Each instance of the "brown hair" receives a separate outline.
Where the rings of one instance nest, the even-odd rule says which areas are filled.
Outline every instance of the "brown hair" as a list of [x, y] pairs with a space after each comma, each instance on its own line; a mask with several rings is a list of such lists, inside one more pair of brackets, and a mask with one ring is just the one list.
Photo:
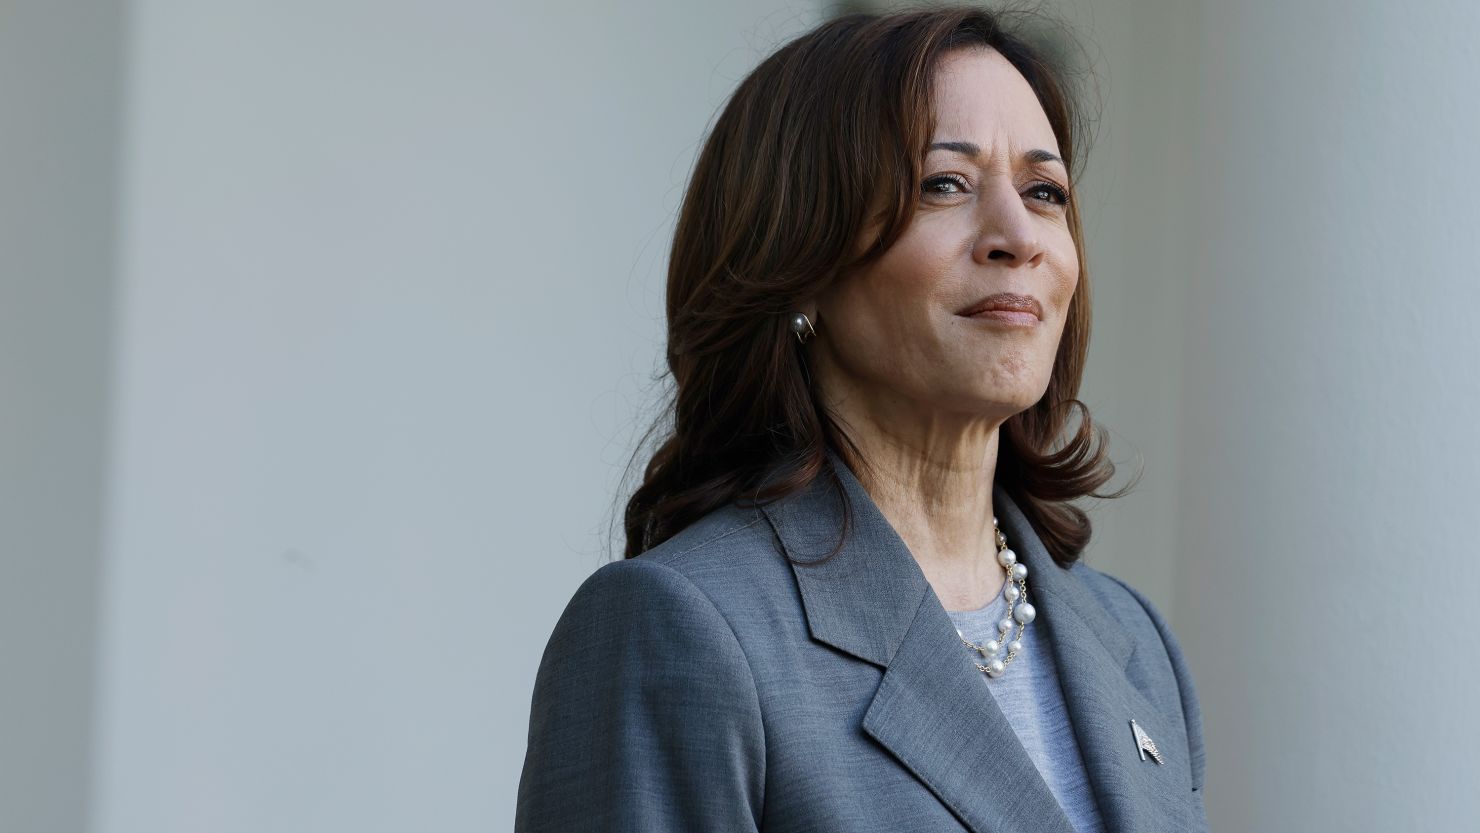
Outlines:
[[[849, 270], [879, 258], [909, 226], [917, 203], [925, 149], [934, 130], [932, 82], [940, 56], [952, 49], [975, 46], [996, 49], [1020, 71], [1036, 93], [1071, 171], [1071, 187], [1083, 162], [1076, 154], [1083, 120], [1070, 95], [1067, 73], [1007, 24], [1013, 12], [954, 7], [838, 17], [793, 40], [765, 59], [736, 89], [707, 138], [685, 193], [670, 255], [666, 304], [668, 332], [667, 361], [675, 388], [662, 417], [646, 434], [665, 433], [625, 511], [626, 557], [633, 558], [728, 502], [769, 502], [796, 491], [830, 470], [826, 447], [851, 449], [844, 459], [863, 462], [856, 445], [825, 411], [807, 357], [788, 328], [789, 313]], [[1081, 268], [1046, 394], [1037, 402], [1002, 426], [995, 477], [1027, 515], [1054, 560], [1065, 567], [1077, 559], [1091, 537], [1089, 516], [1068, 502], [1093, 492], [1114, 474], [1103, 434], [1077, 397], [1090, 335], [1090, 298], [1077, 200], [1070, 198], [1067, 217]], [[1051, 448], [1077, 407], [1082, 417], [1072, 437], [1058, 451]], [[871, 245], [859, 246], [860, 234], [878, 228]]]

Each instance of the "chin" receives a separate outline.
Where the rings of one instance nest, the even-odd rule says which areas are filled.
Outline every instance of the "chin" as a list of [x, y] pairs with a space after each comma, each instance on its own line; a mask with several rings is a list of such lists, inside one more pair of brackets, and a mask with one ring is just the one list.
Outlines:
[[957, 396], [946, 402], [939, 403], [943, 410], [958, 412], [986, 419], [1005, 419], [1030, 408], [1042, 398], [1043, 390], [1036, 393], [1025, 392], [1020, 396], [1004, 396], [1002, 390], [987, 392], [974, 391]]
[[1025, 409], [1038, 401], [1046, 392], [1050, 379], [1050, 374], [1044, 374], [1039, 379], [1037, 373], [1014, 375], [995, 373], [973, 379], [967, 384], [960, 387], [955, 398], [979, 403], [983, 406], [997, 410], [1005, 408]]

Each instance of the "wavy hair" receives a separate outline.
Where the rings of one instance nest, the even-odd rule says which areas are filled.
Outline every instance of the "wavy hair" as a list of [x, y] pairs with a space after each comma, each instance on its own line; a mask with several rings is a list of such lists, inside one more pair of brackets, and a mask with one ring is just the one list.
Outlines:
[[[643, 438], [662, 437], [625, 509], [626, 557], [636, 557], [722, 505], [767, 503], [802, 489], [818, 476], [838, 477], [826, 458], [829, 445], [866, 465], [854, 442], [826, 411], [806, 355], [788, 328], [788, 314], [851, 269], [874, 261], [897, 240], [913, 219], [926, 148], [935, 129], [932, 84], [940, 58], [950, 50], [979, 46], [996, 50], [1017, 68], [1035, 91], [1070, 168], [1071, 188], [1081, 167], [1084, 119], [1071, 94], [1068, 72], [1014, 23], [1041, 20], [1041, 14], [949, 7], [838, 17], [794, 39], [762, 61], [737, 87], [707, 137], [685, 192], [670, 253], [666, 293], [667, 361], [673, 387], [662, 414]], [[1088, 515], [1070, 501], [1095, 493], [1114, 473], [1103, 433], [1077, 396], [1088, 350], [1091, 310], [1078, 201], [1071, 196], [1067, 216], [1081, 269], [1046, 392], [1036, 404], [1006, 420], [999, 436], [996, 478], [1024, 512], [1056, 562], [1066, 567], [1078, 558], [1092, 535]], [[1057, 448], [1075, 409], [1081, 416], [1077, 429]], [[860, 246], [860, 234], [876, 227], [878, 236]], [[835, 554], [848, 536], [846, 517]]]

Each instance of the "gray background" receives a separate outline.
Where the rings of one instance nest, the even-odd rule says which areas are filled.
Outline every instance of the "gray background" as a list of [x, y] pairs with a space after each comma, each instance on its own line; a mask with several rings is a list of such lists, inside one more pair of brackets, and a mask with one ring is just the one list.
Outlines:
[[[0, 831], [98, 832], [498, 830], [510, 827], [534, 671], [554, 620], [578, 583], [613, 553], [619, 477], [656, 401], [665, 252], [685, 178], [714, 111], [758, 58], [836, 9], [805, 2], [468, 3], [0, 0]], [[1084, 194], [1097, 319], [1084, 399], [1109, 429], [1123, 476], [1146, 467], [1133, 496], [1092, 506], [1098, 533], [1087, 561], [1142, 588], [1170, 617], [1196, 672], [1206, 724], [1208, 817], [1218, 831], [1467, 831], [1477, 826], [1474, 604], [1480, 584], [1473, 539], [1480, 386], [1475, 243], [1480, 8], [1461, 2], [1084, 0], [1056, 6], [1090, 46], [1103, 112]]]

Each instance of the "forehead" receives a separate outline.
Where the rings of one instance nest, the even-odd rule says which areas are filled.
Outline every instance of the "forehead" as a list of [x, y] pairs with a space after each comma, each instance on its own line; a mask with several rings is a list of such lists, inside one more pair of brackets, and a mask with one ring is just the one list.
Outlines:
[[937, 123], [935, 140], [973, 141], [993, 153], [1009, 152], [1024, 148], [1044, 148], [1059, 151], [1051, 125], [1031, 86], [1018, 70], [999, 51], [983, 48], [956, 49], [943, 56], [934, 80], [935, 112]]

